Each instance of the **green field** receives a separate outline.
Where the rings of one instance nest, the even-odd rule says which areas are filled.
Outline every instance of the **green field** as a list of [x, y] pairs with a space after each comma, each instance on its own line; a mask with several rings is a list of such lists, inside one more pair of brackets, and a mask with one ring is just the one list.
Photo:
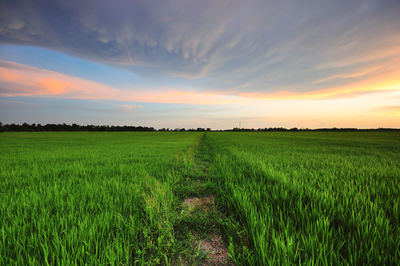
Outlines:
[[[205, 261], [206, 254], [200, 254], [187, 240], [193, 230], [200, 234], [218, 230], [222, 233], [232, 263], [261, 265], [274, 264], [400, 264], [400, 132], [250, 132], [246, 133], [218, 132], [199, 133], [195, 132], [85, 132], [40, 132], [36, 133], [0, 133], [0, 265], [87, 264], [180, 264], [178, 257], [187, 256], [189, 264]], [[217, 213], [188, 217], [182, 214], [182, 202], [186, 197], [214, 194]]]

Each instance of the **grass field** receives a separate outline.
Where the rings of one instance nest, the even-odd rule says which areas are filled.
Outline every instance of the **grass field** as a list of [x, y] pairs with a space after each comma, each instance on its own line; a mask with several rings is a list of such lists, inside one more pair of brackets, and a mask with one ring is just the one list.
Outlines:
[[[209, 231], [217, 229], [221, 231], [233, 263], [265, 265], [270, 264], [400, 264], [400, 216], [399, 212], [400, 192], [400, 132], [292, 132], [246, 133], [218, 132], [202, 133], [186, 132], [120, 133], [100, 132], [43, 133], [0, 133], [0, 265], [17, 264], [176, 264], [178, 255], [185, 254], [194, 263], [203, 257], [186, 240], [191, 234], [190, 230]], [[218, 213], [188, 217], [182, 214], [182, 200], [190, 196], [198, 196], [214, 194]]]
[[193, 170], [193, 151], [199, 139], [200, 134], [126, 133], [79, 133], [6, 133], [0, 135], [0, 238], [0, 266], [15, 263], [20, 265], [33, 264], [81, 264], [86, 263], [95, 265], [107, 263], [111, 264], [132, 262], [143, 263], [167, 263], [178, 247], [175, 243], [173, 228], [175, 222], [178, 199], [173, 193], [174, 188], [184, 175]]
[[379, 265], [398, 264], [400, 260], [400, 216], [399, 212], [400, 192], [400, 133], [363, 132], [347, 133], [294, 132], [290, 133], [250, 133], [210, 134], [208, 141], [213, 153], [212, 173], [216, 176], [222, 191], [219, 203], [227, 209], [227, 215], [231, 215], [230, 228], [239, 227], [245, 234], [231, 246], [231, 252], [238, 264], [249, 262], [260, 264], [314, 263], [321, 264], [372, 264]]

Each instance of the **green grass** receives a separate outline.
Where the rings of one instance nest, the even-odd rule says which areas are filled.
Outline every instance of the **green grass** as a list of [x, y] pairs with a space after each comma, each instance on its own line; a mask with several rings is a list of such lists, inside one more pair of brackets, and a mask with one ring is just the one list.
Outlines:
[[[173, 264], [181, 254], [192, 263], [204, 261], [205, 255], [191, 249], [189, 243], [192, 231], [205, 235], [218, 227], [223, 229], [232, 260], [237, 264], [265, 265], [270, 264], [399, 264], [400, 260], [400, 134], [396, 132], [265, 132], [232, 133], [146, 132], [139, 133], [125, 132], [67, 132], [42, 133], [0, 133], [0, 265], [87, 264]], [[191, 216], [182, 214], [181, 203], [184, 198], [214, 194], [218, 212], [196, 213]]]
[[21, 265], [32, 264], [130, 264], [135, 263], [168, 264], [179, 249], [180, 243], [175, 241], [174, 230], [180, 198], [174, 195], [173, 191], [185, 176], [193, 172], [194, 163], [193, 154], [201, 135], [194, 133], [86, 133], [2, 133], [0, 137], [0, 265], [17, 264]]
[[399, 211], [400, 195], [400, 134], [391, 132], [386, 133], [378, 132], [332, 133], [328, 132], [289, 132], [284, 133], [213, 133], [208, 135], [207, 141], [213, 158], [210, 171], [221, 188], [218, 201], [220, 209], [224, 209], [229, 217], [225, 222], [225, 230], [231, 237], [229, 248], [235, 262], [239, 264], [322, 264], [370, 264], [381, 265], [398, 264], [400, 260], [400, 215]]

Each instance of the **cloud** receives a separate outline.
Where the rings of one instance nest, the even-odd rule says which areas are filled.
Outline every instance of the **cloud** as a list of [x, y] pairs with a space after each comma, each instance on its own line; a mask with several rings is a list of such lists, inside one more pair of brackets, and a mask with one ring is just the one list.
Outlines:
[[374, 108], [370, 111], [386, 114], [391, 115], [395, 115], [400, 116], [400, 105], [392, 105], [390, 106], [382, 106]]
[[[145, 1], [114, 0], [80, 1], [45, 0], [29, 1], [18, 0], [0, 2], [0, 42], [45, 47], [72, 55], [141, 72], [149, 72], [148, 79], [157, 79], [166, 76], [166, 83], [179, 78], [194, 86], [210, 92], [221, 91], [248, 94], [263, 94], [276, 93], [284, 88], [295, 93], [304, 93], [352, 83], [364, 77], [347, 75], [375, 63], [385, 63], [390, 67], [400, 67], [391, 60], [400, 57], [400, 37], [398, 33], [400, 12], [398, 1], [381, 0], [349, 1], [329, 1], [313, 0], [300, 3], [291, 1], [229, 0], [219, 0], [189, 1], [185, 0]], [[62, 92], [66, 84], [52, 84], [51, 88], [57, 88]]]
[[360, 66], [354, 68], [350, 70], [346, 69], [339, 71], [335, 74], [327, 76], [319, 80], [312, 82], [315, 84], [322, 84], [331, 83], [332, 81], [343, 80], [354, 80], [367, 79], [377, 75], [383, 73], [393, 70], [397, 70], [400, 65], [400, 57], [393, 57], [378, 63], [376, 62], [369, 64], [364, 64]]
[[[239, 96], [263, 99], [276, 100], [295, 99], [299, 100], [306, 99], [316, 100], [327, 99], [350, 98], [364, 94], [395, 91], [400, 91], [400, 68], [386, 68], [386, 69], [370, 75], [367, 79], [362, 79], [347, 83], [343, 85], [314, 90], [308, 90], [300, 92], [287, 90], [281, 90], [276, 92], [268, 93], [244, 92], [238, 93]], [[350, 76], [358, 76], [358, 74], [347, 74]]]
[[140, 109], [144, 106], [140, 105], [126, 104], [122, 104], [124, 105], [119, 105], [119, 106], [122, 110], [130, 112], [131, 111], [138, 110], [136, 109]]
[[[170, 88], [144, 89], [132, 87], [133, 88], [122, 88], [114, 87], [91, 81], [47, 70], [29, 66], [6, 61], [0, 61], [0, 96], [12, 97], [17, 96], [40, 96], [75, 99], [97, 99], [126, 101], [137, 102], [172, 103], [199, 104], [224, 104], [241, 101], [239, 97], [222, 95], [213, 93], [190, 91], [183, 91], [178, 89]], [[140, 109], [140, 105], [125, 105], [120, 107], [126, 110]]]
[[[311, 91], [297, 92], [283, 89], [276, 92], [266, 93], [249, 92], [199, 91], [165, 87], [149, 88], [142, 88], [133, 86], [128, 88], [120, 88], [52, 71], [7, 61], [0, 61], [0, 96], [12, 97], [17, 96], [55, 97], [60, 98], [74, 99], [111, 100], [135, 102], [162, 103], [207, 104], [251, 104], [253, 100], [317, 100], [346, 98], [358, 96], [363, 94], [393, 91], [400, 91], [400, 69], [387, 69], [367, 79], [340, 86]], [[120, 110], [129, 111], [140, 109], [141, 105], [126, 104], [120, 106]]]

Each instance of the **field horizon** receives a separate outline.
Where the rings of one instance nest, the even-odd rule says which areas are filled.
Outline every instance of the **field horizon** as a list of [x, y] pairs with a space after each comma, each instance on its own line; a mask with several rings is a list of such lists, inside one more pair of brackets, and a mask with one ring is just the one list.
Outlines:
[[289, 128], [285, 127], [271, 127], [245, 128], [237, 127], [221, 129], [214, 129], [209, 127], [177, 128], [170, 128], [168, 127], [158, 128], [151, 126], [116, 125], [92, 124], [82, 125], [74, 123], [46, 123], [42, 125], [41, 123], [32, 123], [30, 124], [25, 122], [20, 124], [12, 123], [4, 124], [0, 121], [0, 132], [25, 132], [48, 131], [81, 131], [85, 132], [90, 131], [98, 131], [102, 132], [106, 131], [117, 132], [124, 131], [124, 132], [147, 131], [194, 131], [203, 132], [207, 131], [226, 132], [233, 131], [237, 132], [244, 131], [271, 131], [275, 132], [284, 131], [342, 131], [346, 132], [351, 131], [400, 131], [400, 128], [380, 127], [361, 128], [353, 127], [319, 127], [315, 128], [299, 127], [293, 127]]

